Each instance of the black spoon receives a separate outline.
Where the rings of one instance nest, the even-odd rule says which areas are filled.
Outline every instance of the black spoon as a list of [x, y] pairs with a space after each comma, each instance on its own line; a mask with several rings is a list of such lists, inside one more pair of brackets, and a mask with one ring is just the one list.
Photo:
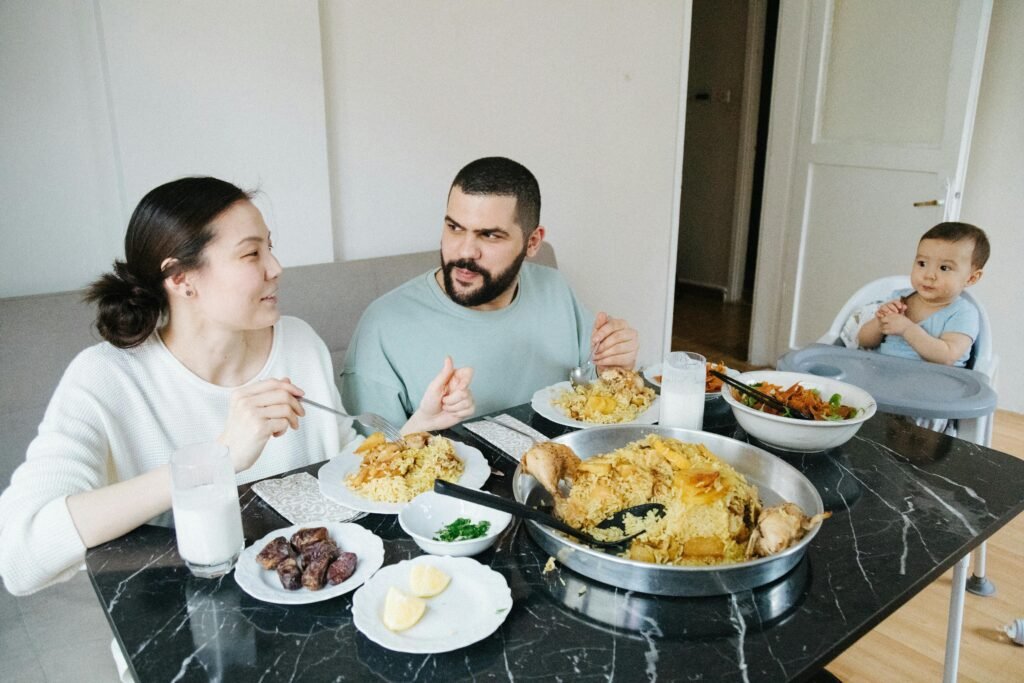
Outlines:
[[[460, 486], [444, 480], [439, 479], [434, 482], [434, 492], [510, 513], [522, 518], [530, 519], [579, 539], [590, 545], [605, 549], [620, 549], [629, 545], [632, 540], [642, 532], [614, 541], [603, 541], [573, 527], [550, 515], [529, 506], [499, 496]], [[664, 515], [664, 506], [656, 503], [649, 503], [620, 511], [598, 525], [600, 528], [621, 527], [622, 518], [627, 512], [641, 517], [651, 510], [660, 511], [659, 517]], [[607, 524], [618, 517], [619, 524]], [[639, 508], [645, 508], [644, 512], [633, 512]]]
[[727, 384], [765, 404], [784, 412], [797, 419], [808, 420], [814, 421], [813, 416], [801, 410], [790, 406], [783, 402], [727, 375], [714, 370], [709, 370], [710, 374], [720, 379]]

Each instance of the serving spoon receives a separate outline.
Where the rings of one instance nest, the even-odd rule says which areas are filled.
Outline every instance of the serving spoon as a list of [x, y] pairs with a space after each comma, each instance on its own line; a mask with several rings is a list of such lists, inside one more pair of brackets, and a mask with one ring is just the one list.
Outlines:
[[[569, 525], [553, 516], [518, 502], [495, 495], [457, 485], [438, 478], [434, 484], [434, 492], [512, 514], [519, 517], [533, 520], [553, 529], [563, 532], [588, 544], [599, 548], [620, 550], [628, 547], [632, 540], [643, 533], [643, 531], [614, 541], [603, 541]], [[653, 510], [661, 517], [665, 514], [664, 506], [657, 503], [650, 503], [621, 510], [596, 526], [600, 528], [623, 527], [625, 514], [633, 514], [641, 518]]]

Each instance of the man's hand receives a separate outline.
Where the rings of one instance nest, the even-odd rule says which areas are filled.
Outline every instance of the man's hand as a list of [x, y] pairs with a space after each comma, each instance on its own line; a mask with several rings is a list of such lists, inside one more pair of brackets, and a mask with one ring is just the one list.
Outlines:
[[446, 358], [442, 370], [429, 384], [416, 411], [401, 429], [403, 434], [421, 431], [435, 431], [448, 428], [473, 415], [475, 411], [475, 403], [470, 387], [474, 369], [468, 367], [456, 369], [450, 356]]
[[611, 367], [619, 367], [627, 369], [633, 369], [635, 365], [639, 346], [637, 331], [629, 326], [625, 320], [609, 317], [605, 312], [599, 312], [596, 317], [591, 338], [591, 347], [593, 351], [593, 361], [599, 370]]

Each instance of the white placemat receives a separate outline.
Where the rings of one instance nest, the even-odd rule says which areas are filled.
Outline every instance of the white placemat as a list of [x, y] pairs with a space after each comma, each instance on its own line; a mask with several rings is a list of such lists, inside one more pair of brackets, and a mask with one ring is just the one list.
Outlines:
[[340, 522], [352, 521], [363, 517], [366, 513], [338, 504], [324, 497], [320, 491], [318, 480], [308, 473], [298, 473], [287, 477], [264, 480], [253, 484], [252, 489], [279, 513], [294, 524], [305, 524], [315, 520], [326, 520]]
[[[462, 425], [468, 430], [476, 434], [502, 451], [517, 461], [521, 460], [523, 454], [536, 443], [526, 436], [488, 421], [481, 420]], [[546, 441], [547, 437], [521, 421], [507, 414], [501, 414], [493, 418], [498, 421], [534, 435], [537, 441]]]

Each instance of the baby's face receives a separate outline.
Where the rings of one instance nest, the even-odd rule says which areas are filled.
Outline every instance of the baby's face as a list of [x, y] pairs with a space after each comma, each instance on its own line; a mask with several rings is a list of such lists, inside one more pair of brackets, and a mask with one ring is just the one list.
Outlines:
[[936, 239], [924, 239], [920, 241], [911, 276], [911, 283], [922, 299], [932, 304], [941, 305], [951, 303], [966, 287], [975, 283], [981, 277], [982, 271], [973, 267], [971, 261], [974, 248], [973, 240], [963, 239], [956, 242]]

